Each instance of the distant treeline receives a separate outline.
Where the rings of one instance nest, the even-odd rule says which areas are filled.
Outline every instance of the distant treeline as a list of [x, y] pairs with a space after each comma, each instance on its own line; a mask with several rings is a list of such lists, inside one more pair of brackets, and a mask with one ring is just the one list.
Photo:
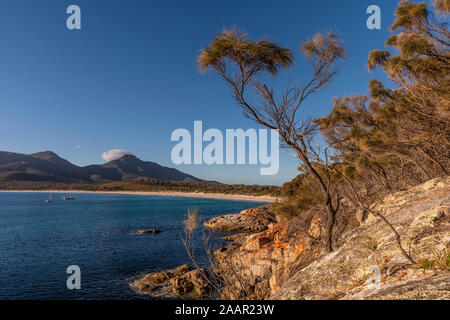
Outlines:
[[70, 188], [73, 190], [99, 191], [142, 191], [157, 192], [164, 191], [187, 192], [219, 193], [230, 194], [257, 195], [270, 195], [275, 196], [280, 194], [280, 187], [274, 186], [245, 185], [239, 184], [230, 185], [224, 184], [211, 184], [192, 182], [177, 182], [143, 178], [133, 180], [116, 182], [98, 185], [94, 184], [73, 184], [71, 185], [63, 183], [45, 182], [0, 182], [0, 190], [69, 190]]

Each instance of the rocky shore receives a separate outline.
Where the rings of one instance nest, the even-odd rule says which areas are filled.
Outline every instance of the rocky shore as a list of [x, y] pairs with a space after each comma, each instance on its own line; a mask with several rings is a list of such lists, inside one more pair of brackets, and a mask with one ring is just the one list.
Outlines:
[[213, 218], [203, 224], [210, 229], [214, 229], [225, 232], [258, 232], [267, 229], [270, 224], [276, 223], [276, 218], [270, 211], [268, 206], [263, 206], [261, 207], [248, 209], [244, 210], [237, 214], [230, 214]]
[[157, 272], [147, 274], [133, 281], [131, 286], [138, 292], [144, 294], [151, 294], [156, 297], [181, 297], [179, 296], [195, 298], [204, 297], [213, 291], [209, 281], [209, 276], [206, 270], [202, 269], [196, 269], [186, 264], [176, 268], [168, 270]]
[[[244, 210], [239, 213], [214, 218], [204, 223], [207, 228], [235, 233], [226, 238], [230, 243], [214, 253], [216, 264], [213, 269], [219, 274], [222, 282], [221, 298], [228, 299], [400, 299], [450, 299], [450, 177], [433, 180], [405, 191], [395, 193], [372, 205], [372, 209], [380, 211], [399, 232], [403, 246], [408, 249], [415, 260], [415, 265], [407, 264], [397, 247], [388, 227], [374, 216], [357, 216], [354, 227], [341, 233], [337, 250], [324, 254], [317, 240], [322, 231], [319, 215], [305, 216], [297, 220], [287, 219], [273, 214], [268, 206]], [[213, 288], [204, 289], [204, 283], [192, 279], [205, 280], [200, 271], [183, 266], [183, 272], [170, 271], [170, 276], [156, 276], [148, 275], [135, 282], [135, 287], [142, 292], [153, 290], [153, 278], [165, 278], [161, 283], [170, 283], [173, 295], [193, 294], [203, 296]], [[183, 283], [190, 283], [181, 288]]]

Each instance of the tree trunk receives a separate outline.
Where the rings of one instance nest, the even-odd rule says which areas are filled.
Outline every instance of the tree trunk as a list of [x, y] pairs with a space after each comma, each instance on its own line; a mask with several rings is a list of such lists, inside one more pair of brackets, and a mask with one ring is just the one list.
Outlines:
[[290, 145], [296, 150], [298, 156], [306, 166], [308, 171], [315, 177], [319, 184], [321, 188], [326, 200], [325, 205], [327, 212], [327, 221], [325, 225], [325, 247], [327, 252], [332, 252], [333, 248], [332, 237], [336, 219], [335, 218], [337, 211], [333, 206], [330, 191], [320, 175], [315, 169], [310, 162], [308, 158], [306, 153], [297, 146]]
[[333, 250], [333, 231], [336, 221], [336, 213], [331, 203], [331, 197], [327, 202], [326, 209], [327, 207], [327, 213], [326, 236], [326, 240], [325, 247], [327, 252], [332, 252]]

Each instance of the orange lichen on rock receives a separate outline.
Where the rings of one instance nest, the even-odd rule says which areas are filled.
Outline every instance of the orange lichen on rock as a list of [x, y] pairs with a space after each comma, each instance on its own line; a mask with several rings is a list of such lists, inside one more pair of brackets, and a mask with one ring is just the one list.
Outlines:
[[256, 251], [273, 242], [273, 236], [271, 235], [267, 235], [265, 232], [261, 232], [246, 243], [244, 247], [246, 250], [255, 251]]
[[278, 249], [285, 250], [288, 246], [291, 243], [289, 242], [279, 240], [275, 240], [273, 243], [273, 247], [274, 249]]
[[294, 260], [296, 260], [300, 254], [304, 251], [307, 245], [306, 243], [301, 243], [300, 245], [299, 243], [299, 247], [298, 245], [294, 252]]
[[256, 250], [252, 251], [253, 254], [257, 254], [263, 251], [269, 250], [272, 249], [270, 246], [266, 246], [262, 247]]
[[263, 236], [258, 238], [257, 239], [259, 243], [259, 247], [261, 247], [273, 241], [273, 239], [271, 237], [267, 236]]

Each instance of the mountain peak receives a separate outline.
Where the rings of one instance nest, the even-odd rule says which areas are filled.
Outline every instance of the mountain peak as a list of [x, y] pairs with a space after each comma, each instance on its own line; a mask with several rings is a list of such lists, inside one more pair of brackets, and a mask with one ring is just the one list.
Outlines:
[[139, 178], [149, 178], [170, 181], [193, 181], [200, 182], [202, 180], [173, 168], [164, 167], [156, 163], [142, 160], [131, 154], [126, 154], [119, 158], [108, 162], [102, 165], [92, 165], [84, 167], [79, 167], [60, 157], [53, 152], [49, 151], [40, 152], [28, 155], [4, 152], [0, 152], [0, 181], [34, 181], [61, 182], [76, 181], [82, 183], [105, 183], [115, 181], [121, 181]]
[[132, 154], [126, 154], [122, 156], [121, 157], [114, 160], [111, 160], [110, 163], [123, 162], [134, 162], [132, 163], [141, 162], [145, 162], [134, 155]]
[[34, 156], [41, 155], [46, 155], [57, 156], [57, 154], [51, 151], [41, 151], [43, 152], [38, 152], [30, 155]]
[[120, 158], [118, 159], [137, 159], [141, 160], [134, 155], [132, 154], [126, 154], [124, 155]]
[[42, 151], [44, 152], [40, 152], [29, 155], [36, 158], [46, 159], [47, 160], [58, 159], [62, 159], [55, 153], [51, 151]]

